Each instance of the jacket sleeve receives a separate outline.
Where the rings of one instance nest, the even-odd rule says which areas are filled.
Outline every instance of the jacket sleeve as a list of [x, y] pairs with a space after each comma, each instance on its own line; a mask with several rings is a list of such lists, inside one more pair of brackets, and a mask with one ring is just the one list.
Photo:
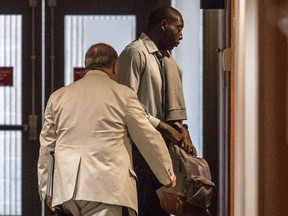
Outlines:
[[127, 113], [127, 126], [129, 134], [132, 140], [135, 144], [155, 175], [162, 184], [166, 185], [170, 183], [172, 178], [174, 174], [171, 160], [166, 144], [162, 138], [161, 134], [155, 129], [149, 121], [144, 110], [139, 101], [135, 93], [131, 92], [128, 102]]
[[51, 100], [49, 98], [45, 111], [44, 121], [42, 129], [40, 135], [40, 145], [38, 163], [38, 188], [41, 200], [44, 200], [46, 196], [47, 181], [48, 173], [48, 167], [49, 157], [50, 151], [53, 151], [55, 147], [56, 141], [56, 137], [55, 126], [53, 116]]

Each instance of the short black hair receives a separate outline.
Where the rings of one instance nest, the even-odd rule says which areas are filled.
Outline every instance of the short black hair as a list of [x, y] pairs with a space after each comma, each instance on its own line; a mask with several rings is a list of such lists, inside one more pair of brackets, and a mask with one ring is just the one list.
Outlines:
[[180, 12], [174, 8], [169, 5], [167, 5], [163, 4], [165, 5], [160, 5], [153, 9], [150, 14], [148, 21], [148, 29], [150, 29], [161, 22], [164, 18], [165, 19], [169, 22], [170, 21], [176, 21], [176, 18], [181, 17], [182, 19], [182, 16]]

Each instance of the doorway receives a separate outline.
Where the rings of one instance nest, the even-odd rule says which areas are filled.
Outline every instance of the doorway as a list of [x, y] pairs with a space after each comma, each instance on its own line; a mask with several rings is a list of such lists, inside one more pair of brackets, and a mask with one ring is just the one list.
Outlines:
[[[23, 215], [45, 215], [39, 196], [37, 185], [37, 163], [39, 151], [39, 142], [38, 138], [41, 128], [43, 111], [49, 96], [52, 92], [74, 80], [73, 69], [83, 65], [79, 54], [79, 59], [71, 65], [70, 76], [66, 68], [69, 63], [67, 47], [75, 48], [75, 44], [69, 45], [67, 42], [71, 29], [82, 30], [81, 24], [93, 22], [98, 19], [116, 19], [120, 21], [129, 21], [133, 26], [135, 21], [135, 32], [130, 34], [136, 38], [145, 28], [149, 13], [153, 8], [161, 3], [171, 4], [168, 0], [154, 1], [140, 1], [136, 5], [134, 0], [120, 1], [108, 0], [104, 1], [78, 0], [65, 1], [45, 0], [40, 1], [34, 0], [27, 1], [15, 0], [3, 0], [0, 7], [0, 74], [8, 73], [5, 80], [12, 79], [12, 83], [2, 81], [0, 85], [0, 209], [0, 215], [10, 216]], [[110, 34], [119, 35], [113, 28]], [[82, 51], [87, 47], [78, 44]], [[74, 24], [68, 28], [69, 22]], [[72, 22], [76, 17], [76, 23]], [[76, 49], [73, 53], [78, 53]], [[73, 55], [73, 59], [78, 56]]]

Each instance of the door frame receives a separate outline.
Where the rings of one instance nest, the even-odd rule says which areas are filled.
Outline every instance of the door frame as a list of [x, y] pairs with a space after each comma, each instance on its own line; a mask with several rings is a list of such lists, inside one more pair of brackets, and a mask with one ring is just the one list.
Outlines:
[[47, 5], [45, 10], [46, 18], [45, 24], [46, 28], [45, 45], [45, 50], [51, 55], [46, 55], [45, 60], [46, 63], [45, 68], [46, 69], [45, 82], [47, 86], [45, 89], [45, 103], [46, 103], [50, 94], [57, 89], [64, 85], [64, 19], [65, 15], [136, 15], [136, 36], [138, 37], [142, 31], [146, 30], [146, 28], [149, 12], [155, 7], [160, 4], [171, 4], [171, 0], [157, 0], [153, 1], [149, 0], [140, 1], [130, 0], [122, 1], [108, 0], [104, 1], [98, 0], [93, 1], [87, 0], [72, 0], [68, 3], [63, 1], [57, 1], [56, 4]]
[[[22, 201], [22, 215], [40, 215], [41, 207], [37, 184], [37, 163], [39, 152], [39, 140], [38, 142], [39, 125], [41, 125], [41, 103], [37, 103], [37, 99], [41, 101], [41, 82], [36, 82], [42, 79], [41, 74], [41, 19], [36, 19], [36, 17], [41, 17], [41, 2], [37, 4], [37, 1], [25, 1], [16, 0], [1, 2], [0, 13], [2, 15], [22, 15], [22, 90], [22, 124], [15, 126], [3, 126], [2, 130], [13, 130], [22, 131], [22, 171], [21, 169], [22, 187], [21, 191]], [[29, 127], [29, 116], [33, 116], [36, 116], [34, 124], [34, 131], [31, 130], [31, 124]]]

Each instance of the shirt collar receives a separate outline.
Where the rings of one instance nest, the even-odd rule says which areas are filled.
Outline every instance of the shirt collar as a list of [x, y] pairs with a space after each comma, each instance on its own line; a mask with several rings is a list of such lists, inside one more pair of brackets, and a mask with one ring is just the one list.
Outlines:
[[[159, 51], [159, 50], [153, 41], [143, 32], [142, 34], [141, 32], [140, 38], [143, 42], [147, 49], [150, 54], [154, 54], [161, 51]], [[163, 55], [168, 57], [169, 58], [171, 54], [170, 51], [166, 50], [168, 51], [163, 52], [165, 53], [162, 52], [162, 57]]]
[[147, 49], [149, 53], [154, 53], [159, 51], [157, 47], [153, 41], [144, 33], [141, 33], [140, 38], [143, 42]]

